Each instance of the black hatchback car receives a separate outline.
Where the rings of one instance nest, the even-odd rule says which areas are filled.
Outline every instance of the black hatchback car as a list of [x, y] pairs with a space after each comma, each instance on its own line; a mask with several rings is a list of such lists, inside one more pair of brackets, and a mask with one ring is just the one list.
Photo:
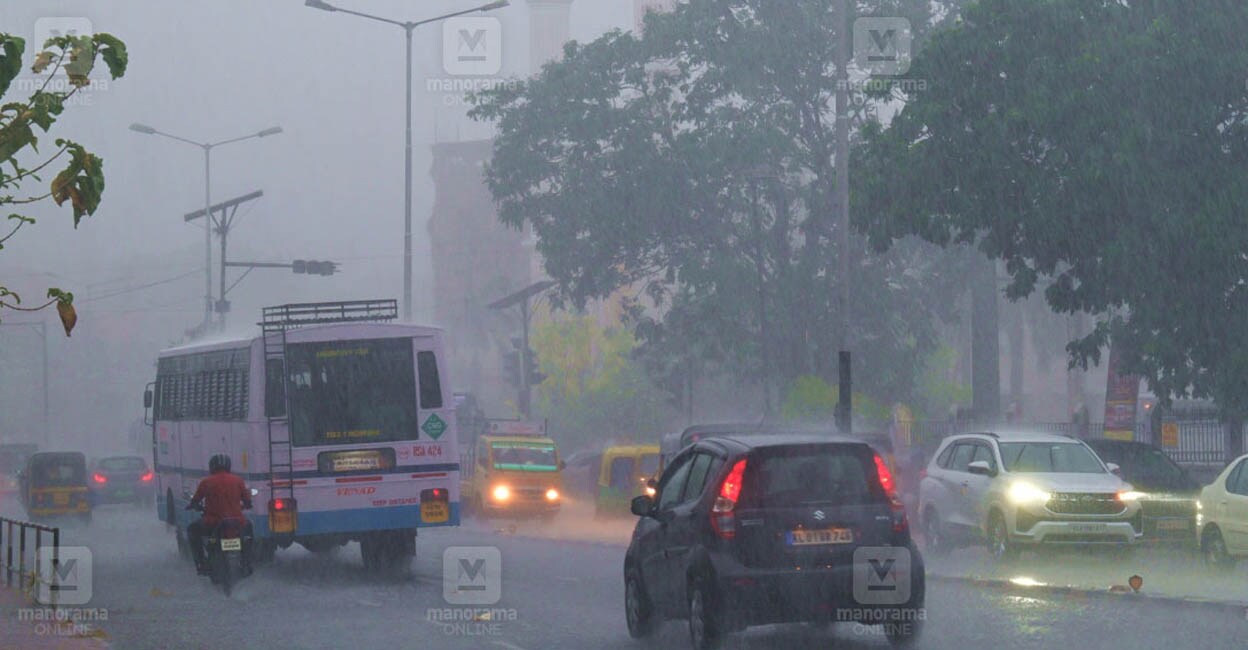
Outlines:
[[905, 512], [896, 494], [894, 480], [884, 460], [865, 442], [831, 436], [800, 434], [725, 434], [702, 439], [678, 453], [661, 474], [655, 496], [636, 496], [631, 505], [638, 520], [624, 563], [626, 622], [634, 638], [649, 636], [662, 619], [686, 619], [695, 650], [715, 648], [726, 634], [757, 624], [854, 622], [883, 625], [882, 634], [897, 645], [916, 639], [925, 615], [925, 573], [922, 559], [912, 540]]
[[1200, 484], [1192, 478], [1159, 447], [1147, 443], [1101, 439], [1084, 441], [1106, 462], [1118, 465], [1118, 472], [1137, 492], [1143, 516], [1144, 542], [1170, 542], [1186, 544], [1195, 542], [1195, 526], [1196, 504], [1201, 488]]

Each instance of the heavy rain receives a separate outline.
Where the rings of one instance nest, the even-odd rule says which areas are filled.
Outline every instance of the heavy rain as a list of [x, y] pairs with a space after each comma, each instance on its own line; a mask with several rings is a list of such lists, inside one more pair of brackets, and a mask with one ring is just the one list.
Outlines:
[[0, 12], [0, 649], [328, 648], [677, 649], [953, 648], [1239, 648], [1248, 618], [1248, 366], [1248, 4], [1227, 0], [421, 0], [7, 0]]

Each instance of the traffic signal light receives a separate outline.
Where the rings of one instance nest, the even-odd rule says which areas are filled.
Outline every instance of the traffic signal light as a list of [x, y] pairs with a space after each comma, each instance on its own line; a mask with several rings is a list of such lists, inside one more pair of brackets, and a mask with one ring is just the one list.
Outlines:
[[503, 368], [505, 377], [510, 384], [516, 387], [520, 387], [521, 383], [520, 360], [520, 356], [518, 351], [506, 351], [503, 355]]
[[526, 351], [525, 362], [525, 366], [528, 372], [528, 385], [535, 386], [543, 382], [548, 376], [539, 371], [535, 352], [530, 348]]
[[297, 274], [310, 274], [326, 276], [333, 275], [337, 269], [337, 263], [329, 261], [295, 260], [291, 266], [293, 272]]

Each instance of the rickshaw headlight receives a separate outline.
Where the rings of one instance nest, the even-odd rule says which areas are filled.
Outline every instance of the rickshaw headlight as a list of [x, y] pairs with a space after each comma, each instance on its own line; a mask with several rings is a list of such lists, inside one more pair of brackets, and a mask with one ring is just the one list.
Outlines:
[[511, 496], [511, 491], [509, 487], [505, 485], [496, 485], [491, 492], [493, 498], [497, 501], [502, 502], [509, 500]]
[[558, 491], [554, 488], [549, 488], [545, 493], [545, 498], [549, 501], [557, 501], [560, 496]]

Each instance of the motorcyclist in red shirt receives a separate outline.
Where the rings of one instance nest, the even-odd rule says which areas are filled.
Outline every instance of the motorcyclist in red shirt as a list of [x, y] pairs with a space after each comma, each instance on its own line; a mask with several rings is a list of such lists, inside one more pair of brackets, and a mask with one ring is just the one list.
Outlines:
[[[244, 522], [243, 539], [251, 538], [251, 523], [243, 515], [242, 510], [252, 508], [251, 493], [241, 477], [231, 473], [231, 458], [225, 454], [216, 454], [209, 459], [209, 476], [201, 480], [186, 510], [203, 510], [200, 519], [191, 523], [187, 530], [188, 540], [198, 573], [207, 576], [209, 572], [204, 555], [203, 539], [224, 519], [233, 518]], [[250, 569], [250, 549], [243, 547], [245, 566]]]

